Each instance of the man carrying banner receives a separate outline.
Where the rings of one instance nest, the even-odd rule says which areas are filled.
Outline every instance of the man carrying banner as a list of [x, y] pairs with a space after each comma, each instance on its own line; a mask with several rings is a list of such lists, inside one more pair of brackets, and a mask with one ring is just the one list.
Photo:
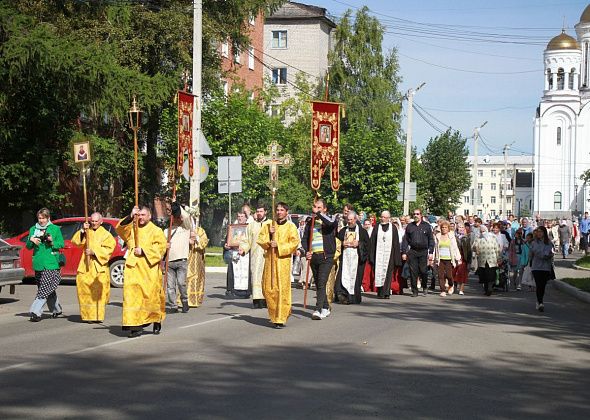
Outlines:
[[79, 262], [77, 271], [76, 282], [81, 317], [82, 321], [91, 322], [103, 322], [105, 317], [105, 306], [109, 302], [110, 290], [110, 279], [108, 263], [116, 245], [115, 237], [102, 226], [103, 220], [101, 213], [95, 212], [90, 217], [90, 221], [84, 223], [83, 228], [77, 231], [71, 239], [72, 244], [85, 250]]

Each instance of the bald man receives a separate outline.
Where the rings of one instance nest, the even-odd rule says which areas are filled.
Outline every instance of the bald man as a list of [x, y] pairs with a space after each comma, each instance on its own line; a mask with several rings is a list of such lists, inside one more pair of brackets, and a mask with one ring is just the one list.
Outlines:
[[402, 263], [401, 257], [399, 235], [397, 227], [391, 223], [391, 216], [389, 211], [383, 211], [380, 218], [380, 222], [373, 230], [371, 237], [369, 259], [375, 273], [375, 285], [380, 299], [389, 299], [391, 292], [391, 282], [396, 267], [401, 267]]
[[78, 265], [76, 283], [79, 302], [81, 319], [89, 323], [102, 322], [105, 316], [105, 306], [109, 302], [110, 290], [110, 280], [108, 263], [116, 245], [114, 237], [102, 225], [103, 221], [101, 213], [95, 212], [90, 217], [89, 223], [85, 222], [80, 230], [75, 233], [71, 241], [76, 247], [85, 248]]

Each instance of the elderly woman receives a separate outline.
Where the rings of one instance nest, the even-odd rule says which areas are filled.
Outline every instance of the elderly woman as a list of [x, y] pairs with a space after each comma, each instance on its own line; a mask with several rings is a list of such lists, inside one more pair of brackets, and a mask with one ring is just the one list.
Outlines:
[[57, 288], [61, 279], [60, 272], [60, 263], [59, 250], [64, 247], [64, 241], [59, 227], [51, 223], [50, 218], [50, 211], [46, 208], [42, 208], [37, 213], [37, 222], [35, 226], [31, 227], [29, 233], [26, 244], [26, 249], [33, 249], [33, 256], [32, 260], [35, 273], [35, 278], [38, 288], [36, 297], [30, 308], [30, 321], [35, 322], [40, 321], [44, 305], [47, 303], [48, 308], [52, 313], [52, 317], [56, 318], [63, 312], [56, 293]]
[[471, 226], [467, 221], [466, 223], [458, 225], [458, 232], [456, 235], [457, 244], [461, 255], [461, 261], [456, 266], [453, 272], [453, 277], [454, 283], [459, 287], [459, 295], [464, 295], [465, 284], [467, 283], [469, 274], [469, 268], [472, 262], [471, 233]]
[[536, 284], [536, 292], [537, 298], [536, 309], [541, 312], [545, 311], [543, 301], [546, 285], [549, 280], [553, 279], [553, 258], [554, 252], [553, 245], [549, 238], [548, 233], [545, 227], [541, 226], [535, 230], [534, 235], [535, 238], [530, 245], [529, 256], [531, 263], [532, 274]]
[[502, 259], [500, 246], [494, 233], [487, 232], [480, 238], [476, 240], [473, 246], [473, 250], [477, 256], [478, 267], [477, 271], [479, 278], [479, 282], [484, 285], [485, 295], [488, 296], [492, 295], [491, 284], [495, 283], [497, 268]]
[[441, 291], [440, 296], [452, 295], [454, 291], [453, 272], [454, 267], [461, 263], [461, 256], [454, 233], [450, 231], [450, 224], [447, 220], [440, 222], [440, 232], [435, 233], [435, 240], [434, 261], [438, 268], [438, 278]]

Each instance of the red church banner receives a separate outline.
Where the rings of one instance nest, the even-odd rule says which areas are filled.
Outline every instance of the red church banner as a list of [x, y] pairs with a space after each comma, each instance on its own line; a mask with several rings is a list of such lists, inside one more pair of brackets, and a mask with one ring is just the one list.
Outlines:
[[332, 190], [337, 191], [340, 185], [339, 175], [340, 115], [340, 108], [343, 104], [328, 102], [312, 102], [311, 151], [311, 188], [317, 191], [320, 187], [322, 178], [328, 166], [331, 165], [331, 186]]
[[189, 165], [189, 176], [193, 176], [192, 136], [193, 116], [193, 95], [187, 93], [182, 91], [178, 91], [178, 148], [177, 169], [177, 173], [182, 173], [183, 164], [186, 152]]

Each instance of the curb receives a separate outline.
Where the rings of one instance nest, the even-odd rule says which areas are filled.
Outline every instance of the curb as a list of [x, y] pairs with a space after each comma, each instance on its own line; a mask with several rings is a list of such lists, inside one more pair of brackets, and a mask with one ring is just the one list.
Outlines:
[[587, 268], [579, 266], [575, 264], [573, 264], [573, 267], [577, 270], [590, 271], [590, 268]]
[[579, 300], [590, 304], [590, 293], [581, 290], [565, 282], [555, 279], [557, 280], [553, 280], [554, 287], [563, 292], [569, 295], [578, 299]]
[[205, 272], [208, 273], [227, 273], [227, 266], [225, 267], [205, 267]]

